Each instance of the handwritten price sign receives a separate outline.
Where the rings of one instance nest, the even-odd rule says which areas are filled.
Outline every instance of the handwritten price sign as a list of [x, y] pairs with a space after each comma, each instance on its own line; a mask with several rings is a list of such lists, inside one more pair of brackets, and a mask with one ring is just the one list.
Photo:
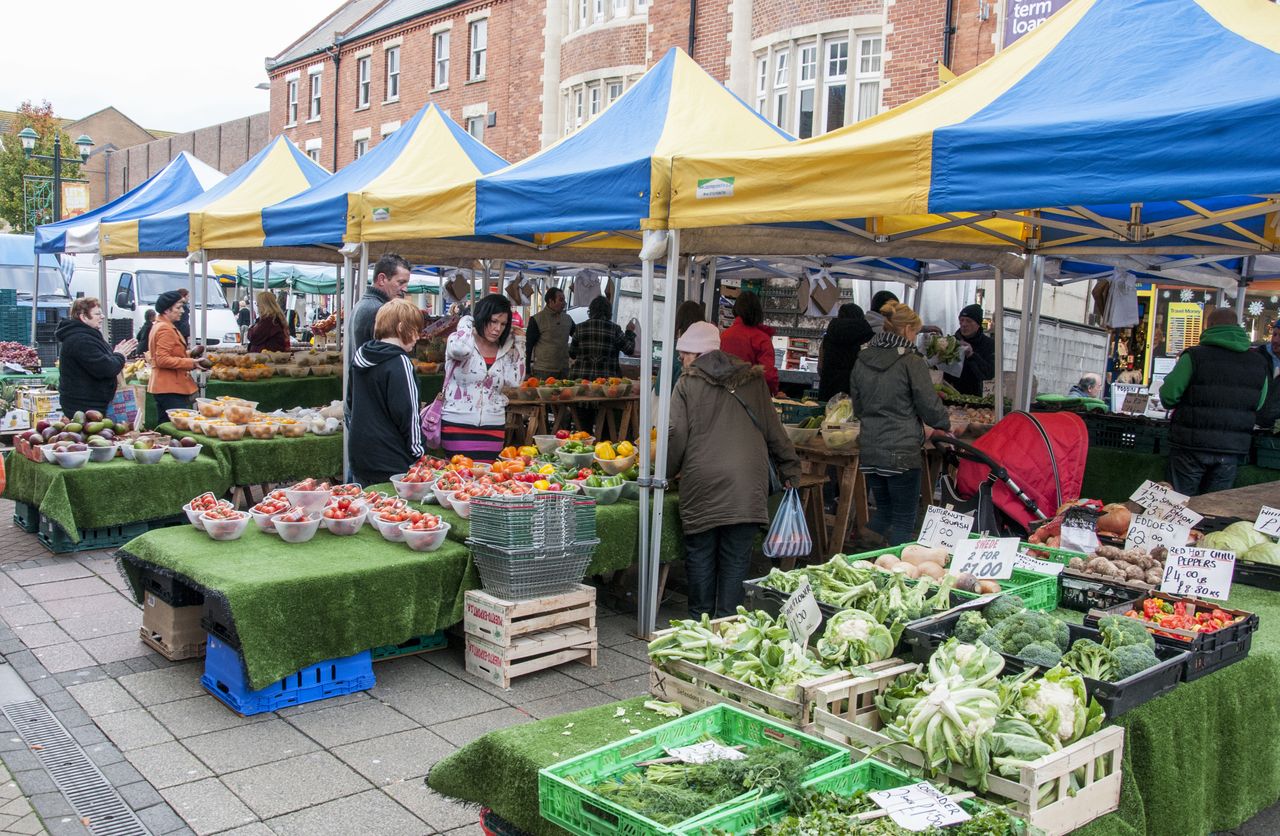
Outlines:
[[1280, 509], [1263, 505], [1254, 524], [1254, 529], [1263, 534], [1273, 537], [1280, 537]]
[[1144, 513], [1133, 518], [1126, 537], [1125, 549], [1139, 548], [1148, 552], [1159, 546], [1170, 547], [1187, 545], [1191, 526], [1164, 520]]
[[1181, 504], [1157, 503], [1147, 510], [1148, 514], [1154, 515], [1162, 520], [1191, 528], [1198, 524], [1204, 517]]
[[1120, 412], [1131, 414], [1138, 415], [1144, 414], [1147, 410], [1150, 399], [1150, 394], [1134, 393], [1129, 393], [1125, 395]]
[[1025, 552], [1019, 552], [1015, 559], [1014, 568], [1020, 569], [1046, 575], [1059, 575], [1065, 567], [1063, 564], [1036, 558]]
[[935, 506], [929, 506], [921, 531], [919, 542], [925, 546], [945, 548], [948, 554], [953, 554], [958, 543], [967, 538], [972, 528], [973, 516]]
[[783, 605], [781, 611], [795, 641], [802, 645], [807, 644], [808, 638], [817, 628], [821, 620], [821, 612], [808, 579], [804, 578], [796, 590]]
[[1130, 500], [1141, 506], [1145, 509], [1149, 509], [1158, 502], [1162, 502], [1172, 505], [1184, 505], [1191, 497], [1173, 491], [1170, 487], [1146, 479], [1139, 488], [1130, 496]]
[[1235, 560], [1234, 552], [1194, 548], [1183, 546], [1176, 546], [1168, 549], [1164, 573], [1159, 591], [1181, 596], [1189, 596], [1227, 601], [1233, 575]]
[[955, 575], [969, 573], [978, 578], [991, 579], [1007, 579], [1011, 577], [1013, 567], [1017, 557], [1019, 542], [1017, 538], [981, 538], [977, 539], [966, 539], [958, 544], [949, 571]]
[[927, 781], [912, 785], [869, 793], [869, 797], [879, 806], [887, 812], [892, 820], [902, 828], [915, 832], [944, 827], [968, 820], [970, 816], [958, 804]]

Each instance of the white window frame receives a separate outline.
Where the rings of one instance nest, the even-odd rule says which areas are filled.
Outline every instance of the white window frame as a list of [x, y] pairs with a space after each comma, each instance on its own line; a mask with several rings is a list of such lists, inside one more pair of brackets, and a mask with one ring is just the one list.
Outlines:
[[629, 16], [630, 12], [630, 0], [613, 0], [613, 18], [620, 18]]
[[[859, 35], [858, 40], [858, 70], [856, 82], [853, 88], [854, 96], [851, 103], [853, 120], [858, 121], [872, 117], [882, 112], [883, 78], [883, 39], [881, 34]], [[874, 97], [874, 105], [864, 109], [863, 105], [864, 95], [869, 98]]]
[[650, 0], [635, 0], [635, 7], [637, 11], [644, 9], [649, 5]]
[[619, 79], [605, 81], [605, 108], [621, 97], [625, 89], [625, 82]]
[[592, 119], [602, 111], [603, 89], [601, 84], [593, 84], [588, 89], [588, 118]]
[[484, 142], [484, 130], [486, 125], [487, 115], [477, 115], [466, 117], [464, 121], [464, 128], [466, 132], [478, 141]]
[[357, 58], [357, 85], [356, 108], [361, 109], [366, 108], [370, 105], [371, 82], [371, 55]]
[[575, 130], [583, 125], [585, 121], [585, 89], [582, 87], [578, 87], [573, 90], [574, 116], [574, 126]]
[[576, 11], [576, 24], [575, 29], [582, 29], [589, 25], [590, 19], [590, 4], [589, 0], [578, 0]]
[[320, 164], [320, 150], [321, 149], [317, 148], [306, 150], [307, 157], [317, 164]]
[[858, 74], [859, 78], [866, 76], [882, 77], [883, 71], [883, 39], [880, 34], [874, 35], [863, 35], [858, 37]]
[[293, 126], [297, 124], [298, 118], [298, 110], [299, 78], [295, 77], [286, 82], [286, 113], [287, 119], [286, 126]]
[[563, 135], [566, 136], [572, 133], [574, 130], [571, 107], [572, 97], [570, 92], [566, 91], [562, 97], [562, 104], [564, 116]]
[[769, 77], [769, 56], [767, 52], [756, 59], [756, 111], [767, 118]]
[[790, 75], [790, 65], [791, 45], [787, 44], [786, 48], [774, 51], [774, 63], [772, 99], [774, 124], [787, 131], [789, 111]]
[[487, 70], [487, 31], [488, 17], [469, 22], [469, 44], [468, 81], [475, 81], [483, 80], [486, 76]]
[[317, 71], [309, 73], [309, 111], [308, 122], [317, 121], [321, 118], [322, 110], [323, 88], [323, 77], [321, 72]]
[[606, 6], [605, 0], [592, 0], [593, 7], [592, 22], [595, 23], [604, 22]]
[[368, 152], [369, 137], [364, 137], [353, 141], [353, 160], [358, 160]]
[[446, 89], [449, 84], [450, 56], [451, 37], [449, 30], [437, 32], [433, 35], [433, 90]]
[[[818, 58], [819, 48], [815, 41], [797, 45], [798, 56], [795, 101], [794, 131], [798, 138], [808, 138], [818, 134], [818, 109], [816, 84], [819, 66]], [[801, 108], [806, 90], [810, 93], [810, 126], [808, 135], [801, 134]], [[806, 54], [811, 59], [806, 62]]]
[[306, 140], [304, 150], [308, 157], [314, 162], [320, 164], [320, 155], [322, 147], [322, 138], [313, 138]]
[[[821, 116], [820, 125], [823, 133], [840, 128], [848, 124], [849, 84], [850, 45], [848, 37], [830, 38], [823, 43], [822, 60], [823, 79]], [[836, 87], [844, 87], [844, 100], [839, 117], [839, 125], [831, 126], [830, 100], [831, 90]], [[832, 52], [843, 46], [843, 56]], [[842, 63], [844, 72], [840, 71]]]
[[400, 99], [401, 46], [388, 47], [384, 52], [384, 102], [394, 102]]

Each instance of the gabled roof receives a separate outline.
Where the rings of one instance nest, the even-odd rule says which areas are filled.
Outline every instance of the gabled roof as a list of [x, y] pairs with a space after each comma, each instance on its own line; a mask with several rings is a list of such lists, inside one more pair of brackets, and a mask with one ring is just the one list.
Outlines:
[[380, 7], [342, 34], [341, 41], [351, 41], [372, 34], [378, 31], [458, 3], [463, 0], [387, 0]]
[[379, 7], [387, 0], [346, 0], [342, 5], [319, 22], [293, 43], [276, 56], [267, 58], [265, 64], [268, 71], [320, 53], [353, 26]]

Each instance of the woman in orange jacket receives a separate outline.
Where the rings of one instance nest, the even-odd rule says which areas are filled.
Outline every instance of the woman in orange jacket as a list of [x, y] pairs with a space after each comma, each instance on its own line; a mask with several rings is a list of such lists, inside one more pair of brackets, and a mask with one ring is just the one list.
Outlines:
[[155, 306], [157, 313], [149, 338], [148, 348], [153, 368], [148, 390], [155, 398], [161, 421], [166, 421], [168, 410], [189, 408], [192, 404], [192, 397], [198, 388], [190, 373], [194, 369], [212, 367], [207, 359], [195, 359], [190, 356], [185, 341], [176, 326], [184, 315], [185, 307], [181, 292], [167, 291], [159, 296]]

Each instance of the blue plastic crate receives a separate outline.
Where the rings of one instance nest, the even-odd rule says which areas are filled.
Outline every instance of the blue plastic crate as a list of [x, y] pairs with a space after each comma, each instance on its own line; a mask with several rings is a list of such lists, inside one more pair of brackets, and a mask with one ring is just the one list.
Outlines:
[[328, 660], [308, 666], [263, 689], [250, 691], [241, 655], [216, 636], [209, 634], [206, 647], [205, 670], [200, 682], [209, 692], [239, 714], [246, 716], [273, 711], [289, 706], [312, 702], [371, 688], [375, 683], [371, 654], [368, 650], [346, 657]]

